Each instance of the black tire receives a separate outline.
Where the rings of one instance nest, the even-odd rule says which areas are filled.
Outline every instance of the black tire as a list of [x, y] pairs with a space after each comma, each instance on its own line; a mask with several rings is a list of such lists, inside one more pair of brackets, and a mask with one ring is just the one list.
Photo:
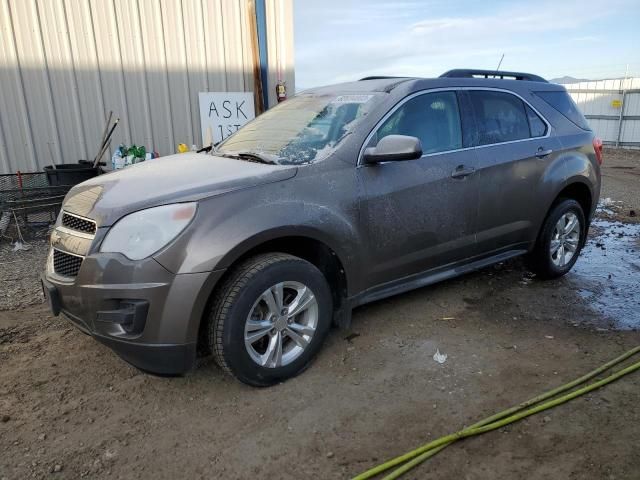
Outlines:
[[[586, 223], [584, 212], [580, 204], [576, 201], [572, 199], [566, 199], [560, 198], [552, 207], [543, 225], [533, 251], [527, 256], [527, 265], [539, 278], [546, 279], [550, 279], [557, 278], [564, 275], [569, 272], [577, 260], [585, 241], [588, 227]], [[575, 214], [580, 224], [579, 238], [577, 247], [571, 259], [563, 266], [559, 266], [554, 263], [550, 250], [555, 227], [561, 217], [569, 212]]]
[[[318, 352], [331, 326], [332, 310], [332, 296], [324, 275], [312, 264], [300, 258], [285, 253], [268, 253], [249, 258], [234, 269], [223, 283], [214, 296], [209, 315], [205, 340], [217, 363], [228, 373], [240, 381], [253, 386], [269, 386], [292, 377], [302, 372], [310, 363]], [[310, 288], [315, 296], [318, 305], [316, 330], [303, 352], [289, 364], [278, 367], [269, 367], [261, 366], [252, 359], [244, 344], [245, 324], [254, 304], [263, 292], [277, 283], [286, 281], [299, 282]]]

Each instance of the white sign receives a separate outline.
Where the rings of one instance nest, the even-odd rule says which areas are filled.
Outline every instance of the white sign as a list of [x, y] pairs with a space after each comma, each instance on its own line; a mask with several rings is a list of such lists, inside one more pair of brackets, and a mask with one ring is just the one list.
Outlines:
[[203, 146], [222, 141], [241, 127], [255, 117], [254, 102], [253, 92], [199, 92], [199, 98], [200, 114]]

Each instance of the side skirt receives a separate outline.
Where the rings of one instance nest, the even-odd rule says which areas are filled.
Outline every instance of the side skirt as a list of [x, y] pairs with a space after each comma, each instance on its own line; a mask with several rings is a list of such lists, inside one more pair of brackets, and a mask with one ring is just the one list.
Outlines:
[[349, 328], [351, 321], [351, 309], [372, 302], [436, 283], [484, 268], [493, 264], [526, 254], [528, 250], [524, 248], [512, 249], [470, 262], [451, 265], [415, 274], [377, 286], [371, 288], [347, 300], [344, 307], [334, 315], [334, 323], [341, 328]]

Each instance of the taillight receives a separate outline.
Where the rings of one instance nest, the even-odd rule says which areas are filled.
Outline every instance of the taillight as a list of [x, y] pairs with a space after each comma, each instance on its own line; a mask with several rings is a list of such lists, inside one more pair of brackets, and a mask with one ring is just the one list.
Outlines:
[[597, 161], [599, 165], [602, 165], [603, 161], [603, 143], [601, 139], [596, 137], [594, 137], [593, 141], [593, 145]]

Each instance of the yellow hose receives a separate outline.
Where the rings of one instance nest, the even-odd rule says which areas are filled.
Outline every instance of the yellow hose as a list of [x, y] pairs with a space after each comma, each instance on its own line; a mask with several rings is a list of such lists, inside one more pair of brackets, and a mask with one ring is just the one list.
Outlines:
[[383, 480], [391, 480], [399, 477], [454, 442], [460, 439], [481, 434], [504, 426], [536, 413], [549, 409], [608, 384], [640, 368], [640, 362], [631, 365], [603, 379], [548, 402], [540, 403], [548, 399], [582, 384], [636, 354], [640, 352], [640, 345], [622, 355], [606, 363], [600, 367], [575, 380], [541, 395], [535, 397], [509, 409], [489, 417], [461, 431], [437, 439], [403, 455], [399, 456], [358, 475], [352, 480], [365, 480], [373, 477], [400, 464], [404, 464], [386, 476]]

